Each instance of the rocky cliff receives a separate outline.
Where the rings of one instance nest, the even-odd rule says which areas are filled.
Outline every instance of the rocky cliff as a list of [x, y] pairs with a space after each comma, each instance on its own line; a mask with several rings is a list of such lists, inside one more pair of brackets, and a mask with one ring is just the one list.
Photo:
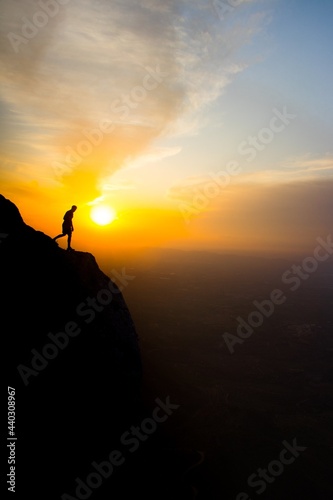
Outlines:
[[36, 498], [59, 498], [70, 486], [78, 474], [83, 474], [92, 461], [116, 446], [121, 432], [135, 419], [141, 376], [141, 362], [136, 331], [119, 286], [100, 270], [92, 254], [81, 252], [67, 252], [58, 247], [50, 237], [26, 225], [15, 205], [1, 195], [0, 200], [0, 228], [1, 328], [6, 347], [3, 351], [3, 361], [7, 368], [7, 383], [15, 392], [16, 417], [13, 438], [17, 437], [16, 456], [17, 487], [21, 496]]
[[136, 330], [121, 292], [123, 272], [120, 268], [116, 274], [118, 285], [100, 270], [93, 256], [89, 253], [63, 251], [49, 236], [35, 230], [24, 223], [18, 209], [12, 202], [0, 195], [0, 247], [1, 333], [6, 345], [2, 348], [2, 362], [6, 369], [6, 382], [8, 386], [8, 397], [7, 466], [7, 491], [14, 483], [15, 499], [51, 500], [124, 499], [141, 496], [147, 500], [191, 500], [197, 497], [197, 490], [192, 485], [191, 471], [203, 461], [203, 454], [195, 450], [179, 449], [168, 431], [168, 419], [176, 412], [175, 420], [181, 412], [180, 405], [166, 394], [153, 393], [147, 397]]

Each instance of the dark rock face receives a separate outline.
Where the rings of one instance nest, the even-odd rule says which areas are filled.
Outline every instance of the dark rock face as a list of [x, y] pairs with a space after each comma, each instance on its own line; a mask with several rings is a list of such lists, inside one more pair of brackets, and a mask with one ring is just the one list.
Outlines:
[[21, 229], [25, 226], [24, 222], [16, 205], [5, 198], [4, 196], [0, 195], [0, 220], [1, 230], [4, 232], [15, 231]]
[[[25, 224], [16, 206], [0, 195], [0, 258], [2, 335], [7, 345], [3, 352], [3, 361], [7, 366], [8, 385], [16, 389], [17, 483], [20, 498], [58, 498], [72, 487], [77, 476], [88, 472], [92, 461], [105, 458], [112, 449], [117, 447], [121, 433], [135, 419], [141, 376], [141, 363], [137, 337], [131, 317], [119, 288], [102, 272], [91, 254], [80, 252], [67, 252], [59, 248], [49, 237]], [[28, 475], [23, 472], [29, 468]]]

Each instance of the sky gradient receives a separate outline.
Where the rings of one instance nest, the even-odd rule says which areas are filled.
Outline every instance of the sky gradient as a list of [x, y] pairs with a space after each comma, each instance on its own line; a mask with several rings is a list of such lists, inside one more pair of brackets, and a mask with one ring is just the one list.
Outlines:
[[[59, 234], [63, 213], [76, 203], [74, 248], [104, 255], [117, 249], [150, 246], [273, 254], [306, 253], [316, 246], [316, 238], [330, 235], [333, 225], [333, 99], [332, 31], [333, 3], [328, 0], [229, 0], [166, 0], [44, 0], [0, 0], [3, 15], [1, 27], [1, 152], [0, 161], [1, 193], [18, 205], [25, 222], [52, 236]], [[108, 226], [98, 226], [90, 218], [90, 209], [100, 204], [112, 206], [118, 218]]]

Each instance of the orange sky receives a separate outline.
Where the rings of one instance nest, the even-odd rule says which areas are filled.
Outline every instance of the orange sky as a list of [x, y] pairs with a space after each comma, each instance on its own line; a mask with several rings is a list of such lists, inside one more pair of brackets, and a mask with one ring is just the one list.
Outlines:
[[[280, 254], [310, 251], [318, 236], [325, 237], [333, 228], [333, 153], [331, 143], [332, 116], [326, 96], [333, 82], [329, 48], [332, 35], [329, 20], [332, 6], [324, 3], [313, 12], [307, 2], [259, 2], [255, 0], [239, 1], [225, 18], [216, 7], [216, 2], [172, 1], [167, 3], [127, 0], [59, 4], [59, 11], [42, 27], [35, 27], [30, 35], [22, 22], [23, 17], [33, 22], [36, 8], [35, 2], [19, 0], [14, 3], [0, 0], [4, 19], [1, 30], [1, 146], [0, 161], [1, 193], [16, 203], [27, 223], [51, 236], [59, 234], [63, 215], [74, 203], [79, 207], [75, 217], [74, 248], [103, 255], [118, 249], [157, 246], [190, 249]], [[100, 204], [108, 205], [116, 211], [117, 219], [105, 228], [91, 221], [90, 210]]]

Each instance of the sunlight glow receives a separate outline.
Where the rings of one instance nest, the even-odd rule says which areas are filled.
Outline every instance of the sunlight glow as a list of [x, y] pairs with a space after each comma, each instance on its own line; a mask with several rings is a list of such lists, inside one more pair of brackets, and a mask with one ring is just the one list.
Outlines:
[[91, 219], [97, 224], [102, 226], [107, 225], [111, 223], [115, 220], [117, 219], [116, 213], [114, 209], [111, 207], [104, 205], [98, 205], [100, 206], [96, 206], [91, 210], [90, 215]]

